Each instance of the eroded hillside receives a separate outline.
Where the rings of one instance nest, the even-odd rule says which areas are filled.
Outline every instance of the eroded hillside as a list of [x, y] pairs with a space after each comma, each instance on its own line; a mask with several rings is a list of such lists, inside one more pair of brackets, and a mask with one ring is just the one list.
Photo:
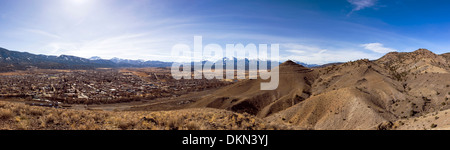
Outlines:
[[[381, 124], [388, 122], [393, 122], [404, 119], [414, 118], [446, 110], [450, 108], [448, 100], [450, 96], [450, 67], [448, 54], [437, 55], [425, 49], [420, 49], [410, 53], [391, 52], [378, 60], [372, 61], [365, 59], [345, 63], [337, 65], [331, 65], [321, 68], [309, 69], [289, 61], [280, 65], [280, 83], [278, 89], [274, 91], [259, 91], [260, 80], [248, 80], [226, 87], [222, 90], [211, 94], [191, 106], [193, 107], [208, 107], [225, 109], [237, 112], [246, 112], [273, 121], [281, 121], [304, 128], [317, 129], [376, 129]], [[449, 125], [450, 121], [444, 121], [444, 125]]]

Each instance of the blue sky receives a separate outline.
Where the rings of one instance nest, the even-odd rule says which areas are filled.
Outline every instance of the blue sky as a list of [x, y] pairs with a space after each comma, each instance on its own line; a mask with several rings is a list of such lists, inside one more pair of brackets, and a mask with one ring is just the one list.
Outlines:
[[362, 58], [377, 59], [390, 51], [409, 52], [421, 48], [426, 48], [438, 54], [450, 52], [450, 1], [446, 0], [427, 1], [423, 0], [301, 0], [295, 1], [275, 0], [271, 1], [265, 0], [143, 0], [0, 0], [0, 47], [39, 54], [56, 55], [66, 54], [88, 58], [94, 56], [105, 58], [115, 57], [133, 59], [172, 61], [170, 50], [176, 44], [187, 44], [192, 45], [194, 36], [203, 36], [203, 44], [218, 44], [225, 48], [225, 44], [274, 44], [279, 43], [281, 60], [291, 59], [313, 64], [322, 64], [332, 62], [343, 62]]

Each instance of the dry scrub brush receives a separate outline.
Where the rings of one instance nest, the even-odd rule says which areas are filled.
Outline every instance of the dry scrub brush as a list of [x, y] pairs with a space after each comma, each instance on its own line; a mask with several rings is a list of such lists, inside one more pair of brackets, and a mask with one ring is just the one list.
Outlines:
[[293, 127], [280, 123], [268, 122], [264, 120], [248, 114], [241, 114], [223, 110], [213, 109], [191, 109], [171, 111], [147, 112], [113, 112], [99, 111], [58, 109], [39, 107], [7, 102], [0, 102], [0, 129], [13, 130], [277, 130], [294, 129]]

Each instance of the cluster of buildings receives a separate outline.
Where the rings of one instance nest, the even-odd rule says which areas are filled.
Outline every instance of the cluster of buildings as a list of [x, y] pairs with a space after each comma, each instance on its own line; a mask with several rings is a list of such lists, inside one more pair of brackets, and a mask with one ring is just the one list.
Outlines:
[[155, 73], [148, 72], [143, 76], [138, 76], [131, 72], [122, 72], [116, 69], [99, 69], [95, 70], [85, 70], [44, 74], [46, 73], [20, 75], [0, 76], [0, 98], [16, 97], [25, 98], [30, 100], [51, 101], [55, 101], [67, 104], [100, 104], [115, 103], [156, 99], [154, 98], [177, 96], [194, 91], [199, 91], [211, 88], [217, 88], [231, 83], [219, 80], [176, 80], [171, 77], [170, 72], [164, 73], [159, 72]]

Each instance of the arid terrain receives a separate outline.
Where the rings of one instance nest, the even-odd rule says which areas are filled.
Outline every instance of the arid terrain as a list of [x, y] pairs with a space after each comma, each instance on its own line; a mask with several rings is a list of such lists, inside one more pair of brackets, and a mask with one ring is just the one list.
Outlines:
[[[450, 125], [449, 117], [446, 111], [450, 108], [448, 100], [450, 96], [450, 66], [448, 54], [437, 55], [426, 49], [420, 49], [410, 53], [404, 53], [392, 52], [377, 60], [371, 61], [366, 59], [311, 69], [302, 66], [289, 61], [280, 65], [280, 83], [278, 89], [274, 91], [259, 91], [260, 80], [246, 80], [221, 89], [214, 93], [206, 96], [189, 107], [207, 107], [223, 109], [239, 112], [245, 112], [272, 121], [282, 122], [308, 129], [432, 129], [448, 129]], [[435, 120], [429, 119], [435, 117]]]
[[205, 129], [244, 130], [266, 130], [277, 129], [288, 130], [292, 129], [301, 130], [406, 130], [450, 129], [450, 100], [450, 53], [438, 55], [426, 49], [420, 49], [413, 52], [391, 52], [377, 60], [364, 59], [312, 68], [308, 68], [291, 61], [285, 62], [279, 65], [280, 82], [278, 88], [272, 91], [260, 91], [261, 79], [237, 81], [239, 82], [220, 80], [175, 80], [171, 77], [169, 68], [136, 68], [75, 70], [35, 69], [0, 73], [0, 129], [46, 129], [65, 130], [69, 129], [82, 130], [121, 130], [141, 129], [162, 130], [201, 130]]
[[8, 102], [0, 102], [0, 129], [15, 130], [207, 130], [205, 129], [222, 130], [228, 129], [237, 130], [278, 130], [301, 129], [295, 126], [276, 123], [272, 123], [263, 119], [247, 114], [234, 113], [229, 111], [224, 110], [204, 108], [202, 109], [187, 109], [175, 111], [160, 111], [156, 112], [142, 111], [124, 111], [120, 112], [75, 110], [55, 109], [31, 106]]

